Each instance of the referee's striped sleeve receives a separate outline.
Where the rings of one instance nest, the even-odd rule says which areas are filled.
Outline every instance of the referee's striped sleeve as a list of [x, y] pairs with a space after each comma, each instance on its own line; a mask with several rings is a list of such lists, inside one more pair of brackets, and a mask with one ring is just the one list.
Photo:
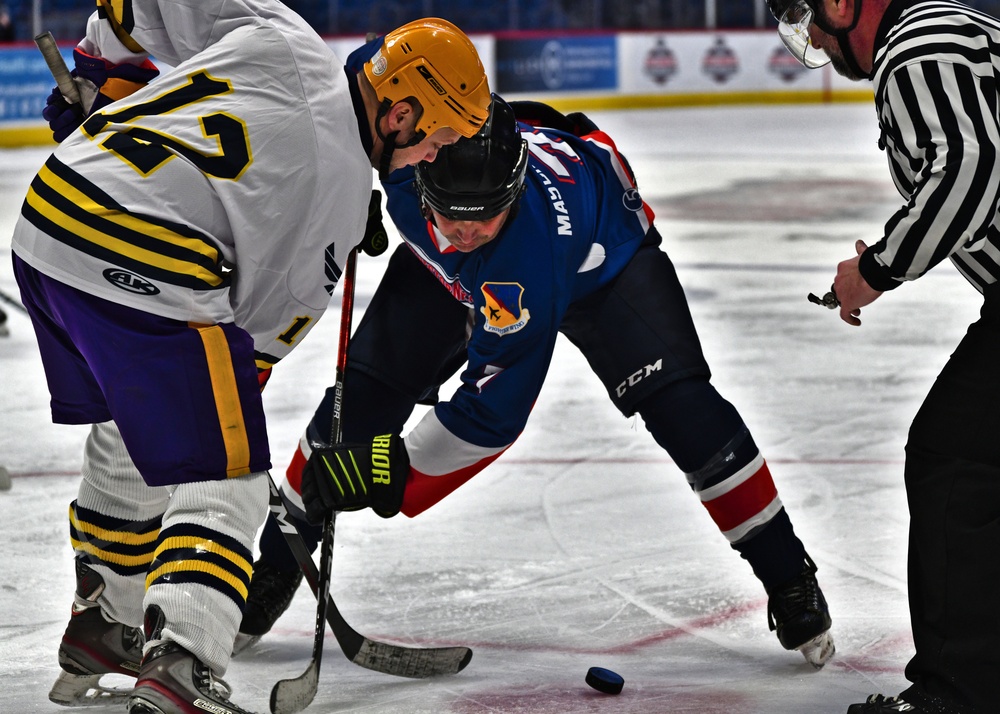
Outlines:
[[988, 255], [997, 255], [997, 209], [1000, 202], [1000, 127], [998, 123], [998, 86], [995, 78], [1000, 75], [1000, 59], [990, 51], [1000, 43], [1000, 29], [994, 19], [957, 9], [957, 4], [946, 1], [919, 4], [891, 31], [887, 51], [878, 56], [875, 76], [876, 101], [894, 183], [908, 200], [886, 224], [883, 238], [873, 249], [879, 269], [864, 274], [875, 289], [891, 289], [901, 281], [917, 279], [942, 260], [951, 257], [966, 277], [980, 288], [1000, 277], [1000, 265]]

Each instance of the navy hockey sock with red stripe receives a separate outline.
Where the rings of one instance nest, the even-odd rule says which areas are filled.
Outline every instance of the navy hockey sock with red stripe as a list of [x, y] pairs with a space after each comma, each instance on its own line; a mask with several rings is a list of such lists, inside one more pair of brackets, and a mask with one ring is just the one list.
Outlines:
[[737, 410], [717, 392], [707, 379], [693, 378], [669, 385], [645, 400], [638, 409], [649, 431], [686, 475], [691, 486], [727, 540], [751, 566], [756, 575], [767, 588], [782, 583], [799, 574], [805, 561], [805, 552], [782, 505], [767, 465]]

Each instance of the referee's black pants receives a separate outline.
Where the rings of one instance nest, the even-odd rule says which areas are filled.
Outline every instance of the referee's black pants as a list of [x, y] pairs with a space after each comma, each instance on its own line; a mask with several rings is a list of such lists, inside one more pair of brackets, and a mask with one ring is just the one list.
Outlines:
[[910, 514], [908, 581], [911, 621], [916, 653], [906, 667], [906, 677], [914, 685], [904, 693], [924, 692], [984, 712], [998, 711], [996, 692], [1000, 677], [1000, 283], [987, 288], [980, 319], [973, 323], [937, 379], [911, 425], [906, 450], [905, 482]]

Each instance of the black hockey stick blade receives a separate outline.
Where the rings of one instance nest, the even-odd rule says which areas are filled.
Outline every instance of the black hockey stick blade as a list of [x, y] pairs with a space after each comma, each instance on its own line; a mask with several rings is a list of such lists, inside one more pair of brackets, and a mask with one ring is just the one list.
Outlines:
[[[472, 657], [472, 649], [462, 646], [431, 648], [415, 648], [372, 640], [362, 635], [346, 622], [331, 595], [327, 594], [327, 620], [345, 656], [354, 664], [375, 671], [401, 677], [420, 679], [455, 674], [467, 666]], [[312, 580], [307, 573], [306, 578], [315, 593]]]
[[362, 642], [357, 654], [350, 660], [355, 664], [369, 669], [402, 677], [417, 678], [426, 678], [457, 673], [466, 667], [472, 658], [472, 649], [462, 646], [434, 648], [408, 648], [362, 638]]
[[[372, 640], [356, 631], [343, 617], [331, 595], [327, 592], [327, 620], [344, 654], [352, 663], [371, 670], [396, 676], [417, 679], [456, 674], [467, 666], [472, 657], [472, 649], [462, 646], [431, 648], [415, 648]], [[306, 572], [306, 579], [316, 596], [317, 571], [310, 557], [311, 573]]]
[[[375, 671], [395, 676], [420, 679], [456, 674], [467, 666], [472, 657], [472, 649], [462, 646], [431, 648], [417, 648], [372, 640], [356, 631], [343, 617], [331, 595], [327, 593], [327, 607], [326, 618], [346, 658], [356, 665]], [[307, 547], [294, 526], [289, 522], [287, 508], [274, 481], [270, 479], [270, 518], [275, 518], [315, 597], [317, 592], [318, 570]]]

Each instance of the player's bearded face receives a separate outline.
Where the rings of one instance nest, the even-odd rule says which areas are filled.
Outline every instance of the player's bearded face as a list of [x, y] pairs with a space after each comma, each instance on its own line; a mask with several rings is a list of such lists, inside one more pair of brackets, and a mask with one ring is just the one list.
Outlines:
[[510, 209], [508, 208], [497, 215], [487, 220], [476, 221], [460, 220], [451, 220], [432, 210], [434, 221], [438, 229], [453, 247], [460, 252], [468, 253], [488, 243], [496, 238], [503, 226]]

